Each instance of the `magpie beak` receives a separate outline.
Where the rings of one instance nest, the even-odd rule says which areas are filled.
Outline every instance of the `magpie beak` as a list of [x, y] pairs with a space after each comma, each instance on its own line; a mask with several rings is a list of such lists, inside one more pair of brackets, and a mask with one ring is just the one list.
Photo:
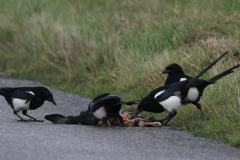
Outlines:
[[51, 102], [55, 105], [57, 105], [55, 101], [53, 100], [55, 99], [50, 98], [46, 99]]
[[162, 74], [169, 73], [172, 71], [170, 70], [165, 69], [162, 73]]

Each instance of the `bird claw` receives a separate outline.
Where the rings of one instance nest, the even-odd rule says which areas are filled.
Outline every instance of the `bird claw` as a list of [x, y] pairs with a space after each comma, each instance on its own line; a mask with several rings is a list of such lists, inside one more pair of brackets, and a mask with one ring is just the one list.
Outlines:
[[163, 125], [161, 126], [171, 126], [166, 123], [159, 122]]
[[161, 126], [171, 126], [166, 123], [163, 122], [165, 121], [159, 120], [156, 121], [159, 122], [163, 125]]
[[24, 119], [20, 120], [16, 120], [19, 122], [30, 122], [32, 120], [30, 119]]
[[101, 124], [97, 124], [96, 127], [102, 127], [103, 125], [103, 123], [99, 123]]
[[30, 119], [30, 121], [37, 122], [44, 122], [44, 120], [39, 120], [35, 119], [34, 121], [34, 119]]

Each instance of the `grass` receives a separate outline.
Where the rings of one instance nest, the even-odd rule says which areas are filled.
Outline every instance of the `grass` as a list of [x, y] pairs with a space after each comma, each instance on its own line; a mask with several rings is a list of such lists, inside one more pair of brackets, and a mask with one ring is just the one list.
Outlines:
[[[34, 80], [51, 87], [85, 96], [94, 97], [99, 94], [106, 92], [119, 95], [124, 99], [138, 99], [146, 95], [153, 89], [164, 84], [166, 76], [161, 73], [167, 65], [174, 62], [180, 64], [186, 73], [193, 76], [200, 72], [205, 67], [224, 52], [228, 50], [229, 54], [201, 78], [207, 79], [239, 63], [240, 57], [234, 52], [239, 52], [240, 22], [240, 0], [205, 0], [199, 1], [193, 0], [171, 1], [163, 0], [159, 1], [155, 0], [146, 1], [142, 0], [123, 1], [100, 0], [96, 1], [90, 0], [82, 0], [78, 1], [70, 0], [39, 0], [35, 1], [27, 0], [23, 1], [13, 0], [0, 1], [0, 52], [1, 56], [0, 63], [0, 70], [13, 74], [16, 78]], [[203, 119], [195, 106], [188, 105], [180, 108], [177, 115], [170, 124], [204, 137], [213, 139], [240, 147], [240, 118], [239, 95], [239, 72], [236, 68], [235, 73], [224, 78], [206, 89], [201, 100], [202, 107], [207, 118]], [[166, 114], [158, 114], [144, 113], [148, 115], [152, 115], [162, 119]], [[135, 107], [125, 108], [134, 111]]]

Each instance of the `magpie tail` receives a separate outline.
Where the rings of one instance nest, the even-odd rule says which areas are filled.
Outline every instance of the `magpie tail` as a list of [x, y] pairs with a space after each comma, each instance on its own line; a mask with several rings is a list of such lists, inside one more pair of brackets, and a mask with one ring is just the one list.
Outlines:
[[6, 94], [10, 91], [12, 91], [12, 89], [7, 87], [3, 88], [0, 88], [0, 95], [5, 96], [9, 94]]
[[4, 95], [5, 93], [5, 92], [0, 90], [0, 95]]
[[137, 104], [142, 100], [130, 100], [126, 101], [122, 101], [118, 103], [114, 104], [112, 104], [114, 105], [112, 106], [121, 104], [128, 105], [132, 105]]
[[62, 115], [58, 114], [53, 114], [49, 115], [46, 115], [44, 118], [52, 122], [54, 123], [52, 124], [79, 124], [83, 118], [84, 117], [78, 116], [72, 116], [66, 117]]
[[213, 83], [222, 78], [225, 76], [228, 76], [226, 75], [230, 74], [234, 72], [233, 70], [240, 67], [240, 64], [239, 64], [235, 66], [217, 75], [207, 80], [208, 81]]
[[49, 115], [46, 115], [44, 118], [52, 122], [54, 123], [52, 124], [79, 124], [81, 121], [82, 117], [80, 116], [72, 116], [66, 117], [62, 115], [58, 114], [53, 114]]
[[66, 117], [62, 115], [58, 114], [56, 114], [46, 115], [44, 118], [52, 122], [54, 123], [52, 124], [76, 124], [93, 125], [97, 125], [99, 121], [100, 120], [96, 118], [91, 112], [85, 111], [81, 111], [80, 115], [78, 116], [70, 116]]
[[194, 82], [204, 74], [213, 66], [223, 57], [228, 53], [228, 51], [223, 54], [208, 66], [203, 70], [196, 76], [189, 81], [185, 86], [185, 88], [189, 88]]
[[55, 121], [56, 123], [59, 119], [64, 118], [65, 118], [65, 116], [58, 114], [52, 114], [50, 115], [46, 115], [44, 118], [54, 123]]

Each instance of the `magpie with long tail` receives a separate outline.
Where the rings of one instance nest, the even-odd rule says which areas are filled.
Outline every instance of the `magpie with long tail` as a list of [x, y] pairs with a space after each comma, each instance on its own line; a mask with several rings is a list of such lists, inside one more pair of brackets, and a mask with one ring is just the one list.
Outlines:
[[[208, 85], [213, 84], [220, 79], [234, 72], [233, 70], [240, 67], [240, 64], [237, 65], [213, 77], [207, 80], [199, 79], [192, 84], [187, 96], [183, 101], [184, 104], [186, 104], [190, 103], [194, 105], [201, 111], [201, 112], [203, 116], [201, 105], [199, 102], [204, 90]], [[168, 85], [179, 81], [185, 79], [192, 79], [192, 77], [185, 74], [182, 69], [178, 64], [173, 63], [173, 64], [168, 65], [162, 73], [163, 74], [168, 74], [168, 76], [165, 82], [165, 85]]]
[[[21, 119], [19, 120], [26, 122], [31, 121], [42, 122], [42, 120], [38, 120], [31, 116], [27, 114], [27, 110], [34, 110], [42, 106], [45, 100], [52, 102], [55, 106], [56, 104], [56, 103], [51, 92], [46, 88], [44, 87], [24, 87], [12, 88], [7, 87], [3, 88], [0, 88], [0, 95], [2, 95], [13, 110], [13, 113]], [[22, 114], [30, 118], [32, 119], [24, 119], [17, 113], [22, 110]]]
[[144, 111], [157, 113], [161, 113], [167, 110], [168, 114], [169, 115], [165, 118], [159, 121], [160, 122], [164, 125], [168, 125], [166, 124], [177, 114], [177, 110], [180, 108], [183, 103], [183, 101], [187, 96], [190, 88], [193, 83], [195, 82], [205, 73], [214, 65], [224, 56], [228, 53], [226, 52], [221, 56], [213, 62], [201, 72], [198, 75], [191, 79], [185, 79], [179, 82], [173, 83], [172, 84], [163, 86], [153, 90], [145, 97], [139, 102], [136, 113], [132, 116], [137, 117], [140, 112]]
[[[123, 126], [125, 126], [123, 119], [119, 113], [122, 105], [131, 105], [136, 104], [140, 101], [138, 100], [121, 101], [121, 97], [120, 97], [116, 95], [111, 95], [107, 93], [105, 93], [100, 95], [93, 99], [93, 100], [89, 105], [87, 110], [85, 111], [81, 111], [79, 116], [72, 116], [66, 117], [62, 115], [58, 114], [46, 115], [45, 118], [46, 119], [54, 123], [55, 124], [77, 124], [92, 125], [96, 125], [100, 126], [106, 123], [109, 118], [118, 118]], [[99, 124], [100, 119], [103, 122]]]

